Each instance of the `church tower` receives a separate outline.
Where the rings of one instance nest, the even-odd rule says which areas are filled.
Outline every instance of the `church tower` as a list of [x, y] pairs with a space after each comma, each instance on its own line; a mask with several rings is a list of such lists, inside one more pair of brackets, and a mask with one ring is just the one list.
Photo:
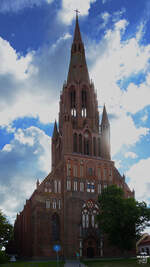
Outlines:
[[[86, 62], [84, 45], [81, 36], [78, 20], [78, 16], [76, 16], [76, 22], [73, 41], [71, 49], [71, 55], [69, 69], [68, 73], [67, 82], [64, 83], [62, 92], [60, 98], [59, 127], [59, 132], [58, 134], [56, 122], [55, 123], [53, 137], [53, 143], [55, 147], [52, 154], [52, 158], [58, 158], [61, 160], [65, 153], [76, 153], [76, 154], [102, 158], [110, 160], [110, 127], [106, 110], [106, 107], [104, 106], [101, 125], [99, 125], [99, 115], [97, 98], [93, 83], [90, 79]], [[57, 166], [58, 161], [53, 159], [51, 164], [54, 165], [54, 160]], [[60, 145], [62, 150], [60, 152]], [[61, 147], [60, 143], [63, 145]], [[56, 149], [57, 146], [59, 149]]]
[[98, 196], [104, 188], [110, 185], [115, 184], [124, 190], [126, 197], [135, 195], [131, 192], [125, 181], [125, 177], [120, 175], [111, 159], [110, 144], [110, 125], [105, 104], [104, 106], [100, 125], [99, 120], [99, 114], [97, 98], [93, 82], [90, 80], [86, 62], [85, 51], [80, 31], [78, 19], [78, 15], [76, 15], [76, 21], [74, 35], [71, 50], [71, 55], [67, 80], [64, 84], [60, 97], [59, 124], [55, 121], [52, 139], [52, 170], [42, 182], [37, 181], [36, 188], [29, 200], [27, 200], [23, 210], [16, 218], [15, 227], [15, 238], [19, 256], [20, 255], [34, 258], [49, 257], [53, 258], [57, 255], [54, 249], [55, 244], [59, 245], [61, 249], [59, 254], [67, 258], [74, 257], [76, 252], [80, 253], [80, 257], [96, 257], [119, 256], [118, 251], [108, 245], [107, 240], [103, 237], [94, 217], [100, 212], [97, 202]]

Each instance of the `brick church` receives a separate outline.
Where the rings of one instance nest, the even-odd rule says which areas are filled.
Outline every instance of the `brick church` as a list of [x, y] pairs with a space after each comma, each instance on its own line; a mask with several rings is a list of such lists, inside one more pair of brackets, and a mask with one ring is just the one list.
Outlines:
[[15, 239], [17, 250], [19, 255], [26, 257], [38, 258], [55, 257], [56, 253], [53, 248], [57, 244], [61, 246], [60, 255], [66, 258], [74, 257], [77, 251], [82, 257], [98, 257], [117, 256], [118, 252], [114, 248], [110, 247], [106, 239], [102, 236], [95, 219], [96, 214], [100, 211], [97, 202], [98, 198], [98, 194], [101, 194], [102, 189], [110, 185], [115, 184], [124, 190], [126, 197], [134, 197], [134, 192], [131, 192], [125, 181], [125, 177], [120, 175], [111, 159], [110, 144], [110, 126], [105, 105], [103, 108], [101, 123], [99, 121], [99, 115], [97, 97], [93, 83], [90, 79], [86, 62], [84, 46], [81, 35], [78, 20], [78, 15], [76, 15], [76, 22], [73, 41], [71, 49], [71, 55], [67, 81], [64, 83], [60, 98], [59, 123], [55, 122], [52, 139], [52, 170], [42, 182], [37, 181], [36, 188], [29, 200], [27, 200], [23, 210], [17, 217], [15, 223]]

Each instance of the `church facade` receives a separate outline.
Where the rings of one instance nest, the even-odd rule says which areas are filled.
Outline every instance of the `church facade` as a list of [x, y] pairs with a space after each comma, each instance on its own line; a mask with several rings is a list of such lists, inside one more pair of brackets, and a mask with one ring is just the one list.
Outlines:
[[81, 35], [77, 15], [73, 41], [71, 49], [71, 56], [67, 80], [64, 84], [60, 97], [59, 124], [55, 122], [52, 139], [52, 170], [42, 182], [37, 181], [36, 189], [30, 198], [26, 203], [22, 212], [18, 214], [15, 223], [15, 240], [18, 254], [25, 257], [41, 258], [48, 257], [55, 257], [54, 245], [60, 245], [61, 249], [59, 254], [66, 258], [74, 257], [77, 252], [84, 257], [97, 257], [118, 256], [119, 252], [110, 246], [98, 227], [95, 218], [99, 211], [99, 207], [97, 203], [98, 196], [104, 188], [110, 185], [115, 184], [124, 190], [126, 197], [134, 197], [134, 192], [131, 192], [125, 181], [125, 177], [120, 175], [111, 159], [110, 144], [110, 126], [105, 106], [104, 105], [101, 122], [99, 124], [99, 115], [97, 97], [93, 83], [90, 79], [86, 62], [84, 46]]

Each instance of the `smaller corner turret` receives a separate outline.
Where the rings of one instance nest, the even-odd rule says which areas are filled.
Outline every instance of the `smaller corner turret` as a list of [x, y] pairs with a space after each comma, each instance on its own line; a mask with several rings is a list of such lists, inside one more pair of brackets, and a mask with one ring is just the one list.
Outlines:
[[61, 152], [62, 148], [60, 135], [58, 129], [56, 120], [55, 120], [53, 132], [52, 139], [52, 171], [55, 168], [61, 158]]
[[40, 184], [39, 181], [39, 179], [37, 179], [36, 184], [36, 189], [38, 189]]
[[55, 120], [53, 132], [52, 138], [55, 139], [57, 139], [58, 135], [57, 123], [56, 120]]
[[101, 125], [101, 148], [102, 158], [108, 159], [109, 160], [111, 159], [110, 148], [110, 126], [107, 113], [106, 109], [105, 104], [104, 104], [102, 116]]

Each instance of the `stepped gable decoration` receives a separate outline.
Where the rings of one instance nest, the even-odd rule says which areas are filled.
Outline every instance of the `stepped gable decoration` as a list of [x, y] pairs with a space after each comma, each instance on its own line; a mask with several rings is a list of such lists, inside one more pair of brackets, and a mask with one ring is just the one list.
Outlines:
[[76, 20], [67, 80], [64, 84], [60, 97], [59, 116], [59, 124], [55, 121], [52, 139], [52, 145], [51, 150], [52, 154], [51, 171], [43, 181], [37, 180], [36, 189], [26, 203], [23, 210], [17, 216], [14, 229], [15, 241], [17, 252], [20, 256], [35, 258], [55, 258], [56, 254], [53, 248], [56, 244], [61, 247], [60, 255], [66, 258], [74, 257], [77, 251], [81, 257], [93, 257], [122, 256], [121, 251], [117, 251], [109, 245], [107, 238], [103, 236], [96, 222], [95, 217], [99, 211], [99, 207], [97, 203], [98, 196], [104, 188], [110, 185], [115, 184], [123, 189], [126, 197], [134, 196], [134, 191], [132, 192], [126, 184], [124, 174], [122, 177], [111, 159], [110, 138], [110, 125], [105, 104], [103, 109], [101, 125], [99, 121], [99, 114], [97, 96], [95, 91], [94, 84], [90, 79], [86, 62], [85, 51], [80, 31], [78, 16], [78, 11], [76, 11]]

